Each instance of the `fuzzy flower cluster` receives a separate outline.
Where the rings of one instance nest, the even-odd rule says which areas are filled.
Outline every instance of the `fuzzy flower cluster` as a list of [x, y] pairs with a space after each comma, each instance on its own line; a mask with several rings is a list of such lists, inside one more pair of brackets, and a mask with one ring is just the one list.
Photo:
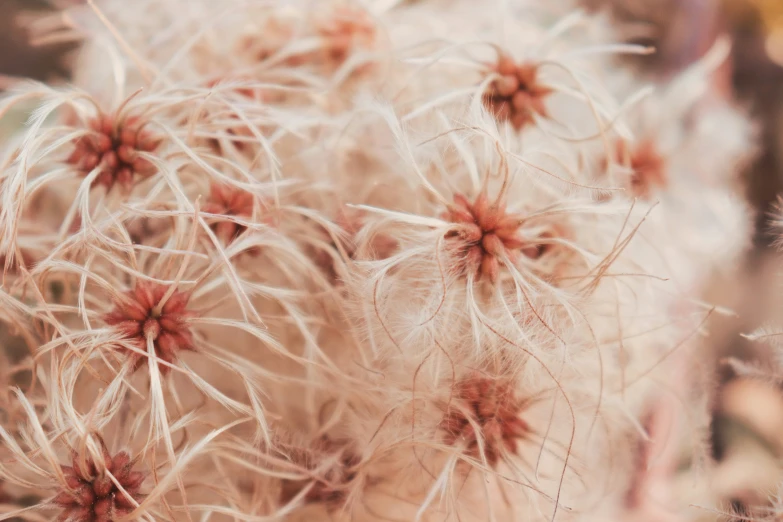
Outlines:
[[381, 521], [673, 520], [684, 509], [675, 492], [651, 499], [668, 480], [650, 472], [660, 421], [670, 413], [671, 396], [693, 396], [682, 373], [709, 317], [722, 312], [698, 299], [710, 272], [735, 261], [744, 249], [749, 226], [743, 203], [733, 197], [735, 172], [748, 153], [752, 131], [746, 119], [710, 89], [710, 77], [728, 52], [724, 41], [669, 84], [650, 86], [618, 65], [617, 55], [651, 50], [612, 42], [606, 21], [582, 14], [570, 1], [380, 0], [95, 0], [39, 21], [40, 38], [79, 40], [72, 86], [22, 84], [0, 100], [0, 115], [22, 103], [36, 104], [22, 133], [2, 144], [0, 168], [0, 323], [22, 352], [0, 368], [0, 517], [63, 521]]

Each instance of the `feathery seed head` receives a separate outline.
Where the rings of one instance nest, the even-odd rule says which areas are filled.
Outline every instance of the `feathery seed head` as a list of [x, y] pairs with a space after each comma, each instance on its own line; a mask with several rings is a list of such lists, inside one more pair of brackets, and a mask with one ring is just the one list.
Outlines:
[[135, 176], [146, 176], [154, 173], [154, 166], [147, 160], [139, 155], [139, 152], [154, 152], [160, 145], [161, 139], [155, 137], [148, 131], [144, 129], [144, 124], [137, 116], [118, 120], [105, 114], [100, 114], [89, 122], [89, 134], [77, 140], [73, 150], [67, 161], [81, 171], [84, 176], [100, 166], [101, 172], [95, 180], [94, 185], [104, 185], [109, 192], [117, 183], [127, 191], [132, 186]]
[[553, 92], [551, 88], [541, 83], [538, 78], [538, 66], [530, 63], [518, 64], [509, 56], [501, 54], [492, 72], [500, 76], [491, 83], [483, 97], [484, 103], [488, 110], [500, 121], [509, 121], [514, 129], [519, 130], [523, 129], [526, 125], [534, 123], [534, 114], [546, 117], [548, 113], [544, 101]]
[[[5, 365], [0, 351], [0, 480], [9, 492], [35, 484], [42, 478], [55, 487], [55, 502], [36, 502], [62, 522], [125, 520], [138, 501], [141, 520], [593, 520], [595, 503], [624, 501], [617, 485], [630, 481], [630, 423], [674, 347], [678, 353], [699, 336], [703, 302], [692, 304], [700, 288], [699, 259], [714, 249], [702, 230], [708, 224], [736, 258], [742, 245], [722, 236], [729, 229], [745, 232], [745, 210], [732, 199], [725, 174], [707, 189], [698, 177], [677, 175], [676, 168], [692, 169], [717, 140], [733, 150], [719, 155], [720, 170], [731, 171], [744, 140], [715, 135], [689, 101], [671, 103], [646, 91], [609, 56], [643, 50], [605, 40], [609, 30], [569, 1], [500, 1], [492, 10], [473, 1], [270, 0], [269, 2], [215, 2], [211, 0], [101, 0], [60, 13], [44, 32], [58, 41], [76, 34], [85, 36], [73, 73], [77, 90], [34, 83], [0, 100], [0, 114], [19, 107], [31, 115], [22, 136], [0, 152], [0, 254], [39, 257], [35, 270], [0, 285], [0, 311], [18, 324], [27, 348], [23, 358]], [[63, 468], [54, 446], [90, 431], [138, 441], [145, 465], [94, 444]], [[628, 511], [645, 507], [648, 492], [658, 491], [648, 465], [653, 447], [641, 448], [639, 472], [626, 499]], [[643, 197], [658, 185], [661, 204], [594, 200], [623, 190]], [[674, 83], [669, 96], [698, 98], [701, 86]], [[721, 57], [719, 52], [688, 75], [702, 83]], [[133, 467], [155, 470], [155, 488], [141, 496], [143, 477]], [[282, 441], [282, 425], [297, 429], [293, 437], [312, 435], [303, 445]], [[143, 365], [150, 371], [144, 387], [126, 377]], [[642, 99], [651, 103], [636, 123], [628, 113]], [[613, 141], [634, 131], [655, 141]], [[72, 119], [53, 125], [51, 115], [72, 110]], [[240, 256], [263, 252], [263, 262], [241, 262]], [[101, 197], [131, 188], [134, 198]], [[525, 52], [513, 57], [487, 41]], [[26, 511], [1, 513], [6, 517], [41, 517]]]
[[542, 252], [539, 246], [523, 238], [518, 232], [523, 219], [519, 214], [507, 214], [505, 202], [498, 200], [491, 203], [483, 190], [472, 204], [463, 195], [455, 195], [453, 203], [443, 217], [459, 226], [450, 228], [445, 237], [453, 241], [459, 251], [465, 255], [462, 269], [467, 273], [474, 273], [479, 278], [484, 276], [492, 282], [497, 281], [502, 257], [506, 257], [514, 263], [519, 253], [532, 258], [538, 258]]
[[[181, 350], [195, 351], [193, 337], [187, 320], [195, 314], [186, 309], [190, 296], [187, 292], [171, 291], [169, 286], [150, 282], [138, 281], [134, 289], [123, 294], [123, 299], [115, 303], [115, 309], [104, 317], [106, 323], [118, 330], [129, 340], [137, 344], [139, 349], [146, 352], [148, 338], [152, 339], [156, 357], [167, 363], [175, 362]], [[128, 350], [129, 356], [133, 361], [134, 371], [143, 364], [144, 356], [137, 352]], [[158, 365], [162, 374], [166, 375], [171, 369], [165, 365]]]
[[649, 139], [644, 140], [635, 145], [629, 144], [626, 140], [618, 139], [615, 146], [615, 161], [620, 164], [628, 166], [631, 170], [630, 186], [633, 196], [647, 197], [654, 188], [664, 186], [666, 182], [666, 161], [656, 147], [655, 143]]
[[[140, 489], [145, 477], [143, 473], [133, 470], [133, 462], [127, 452], [120, 452], [112, 457], [104, 445], [102, 448], [103, 466], [97, 465], [89, 455], [83, 461], [77, 454], [73, 455], [72, 466], [61, 466], [67, 485], [67, 490], [61, 492], [53, 499], [53, 503], [63, 508], [56, 522], [111, 522], [130, 513], [141, 498]], [[124, 493], [116, 485], [109, 475], [110, 473], [122, 487]]]
[[375, 24], [366, 11], [346, 6], [337, 6], [329, 17], [317, 23], [318, 34], [325, 40], [324, 49], [329, 61], [338, 65], [345, 61], [355, 47], [369, 47], [374, 43], [376, 36]]
[[445, 440], [448, 445], [464, 445], [466, 453], [473, 458], [481, 458], [478, 439], [483, 441], [484, 454], [488, 463], [494, 466], [504, 450], [510, 453], [516, 453], [518, 439], [524, 437], [528, 431], [528, 424], [519, 417], [524, 405], [516, 397], [512, 387], [509, 383], [497, 382], [478, 375], [467, 379], [458, 384], [455, 396], [460, 403], [458, 407], [449, 408], [439, 426], [446, 432]]
[[[253, 214], [254, 196], [249, 192], [220, 183], [213, 182], [210, 187], [210, 195], [203, 209], [207, 213], [246, 218], [250, 218]], [[210, 225], [218, 237], [227, 244], [235, 239], [248, 227], [229, 220], [222, 220]]]

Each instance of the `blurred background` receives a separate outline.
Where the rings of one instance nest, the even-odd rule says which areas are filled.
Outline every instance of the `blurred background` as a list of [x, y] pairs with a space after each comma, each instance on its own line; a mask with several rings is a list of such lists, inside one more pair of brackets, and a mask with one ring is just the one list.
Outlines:
[[[783, 0], [583, 0], [589, 9], [609, 9], [622, 37], [627, 41], [654, 46], [658, 51], [654, 55], [633, 58], [633, 65], [652, 80], [667, 78], [703, 55], [719, 35], [728, 33], [733, 43], [731, 58], [717, 78], [718, 88], [749, 112], [759, 127], [758, 152], [752, 164], [741, 174], [746, 197], [756, 212], [754, 243], [742, 266], [725, 274], [717, 275], [705, 300], [735, 310], [738, 318], [729, 321], [724, 317], [714, 321], [703, 355], [705, 363], [713, 368], [716, 377], [710, 443], [718, 464], [708, 486], [735, 520], [765, 518], [774, 503], [780, 517], [780, 485], [783, 479], [783, 361], [778, 360], [768, 345], [749, 341], [741, 335], [767, 325], [779, 332], [783, 323], [783, 261], [776, 242], [782, 231], [775, 223], [783, 210], [778, 209], [778, 195], [783, 195]], [[703, 520], [715, 520], [715, 512], [705, 511]]]
[[[742, 174], [745, 196], [756, 211], [754, 246], [741, 267], [716, 276], [706, 301], [735, 310], [738, 318], [728, 321], [724, 316], [712, 326], [710, 340], [703, 354], [705, 365], [718, 376], [713, 403], [714, 418], [710, 438], [713, 453], [719, 464], [710, 485], [733, 513], [742, 516], [767, 503], [783, 480], [783, 374], [783, 361], [775, 361], [768, 346], [748, 341], [739, 334], [752, 332], [765, 323], [783, 327], [783, 287], [779, 282], [783, 272], [783, 262], [774, 241], [783, 229], [773, 229], [778, 194], [783, 195], [783, 0], [583, 0], [587, 9], [609, 11], [623, 40], [655, 46], [656, 54], [631, 58], [631, 65], [652, 80], [668, 78], [704, 54], [718, 35], [729, 34], [733, 41], [732, 57], [716, 78], [718, 89], [752, 114], [759, 127], [759, 151], [753, 164]], [[20, 78], [33, 78], [50, 82], [67, 81], [69, 58], [74, 45], [37, 45], [28, 38], [24, 22], [33, 13], [52, 8], [53, 0], [0, 0], [0, 91]], [[25, 114], [19, 111], [0, 120], [0, 140], [23, 123]], [[5, 349], [14, 352], [7, 332], [0, 332]], [[747, 377], [757, 369], [765, 374], [765, 379]], [[704, 520], [714, 520], [715, 513], [705, 512]]]

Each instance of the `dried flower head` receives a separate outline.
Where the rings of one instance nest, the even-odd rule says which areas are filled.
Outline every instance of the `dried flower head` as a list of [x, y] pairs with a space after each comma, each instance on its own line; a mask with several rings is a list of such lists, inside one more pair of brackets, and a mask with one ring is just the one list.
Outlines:
[[519, 214], [507, 214], [505, 202], [498, 200], [490, 202], [485, 191], [482, 191], [472, 204], [463, 195], [455, 195], [453, 203], [443, 217], [460, 226], [449, 229], [445, 237], [455, 242], [457, 248], [464, 257], [463, 269], [467, 273], [476, 274], [477, 278], [486, 277], [493, 283], [497, 280], [501, 259], [505, 257], [514, 263], [519, 252], [533, 259], [539, 257], [543, 251], [534, 243], [523, 238], [518, 232], [523, 219]]
[[337, 6], [330, 15], [318, 24], [318, 32], [325, 41], [324, 48], [327, 58], [330, 62], [338, 65], [344, 62], [353, 50], [358, 47], [369, 47], [375, 42], [376, 31], [374, 22], [366, 11], [346, 6]]
[[[152, 339], [156, 357], [165, 362], [171, 364], [176, 360], [180, 351], [194, 351], [195, 347], [188, 321], [194, 314], [186, 309], [190, 297], [190, 293], [177, 291], [169, 286], [150, 282], [138, 281], [134, 289], [123, 294], [122, 299], [115, 302], [115, 309], [104, 317], [105, 321], [137, 345], [140, 350], [147, 352], [147, 339]], [[127, 350], [136, 371], [143, 363], [145, 357], [136, 351]], [[165, 365], [158, 365], [162, 374], [166, 375], [171, 369]]]
[[[712, 256], [710, 268], [739, 256], [746, 215], [726, 184], [699, 191], [699, 205], [677, 205], [681, 183], [665, 184], [658, 207], [622, 200], [599, 205], [592, 198], [621, 192], [617, 177], [641, 191], [663, 181], [661, 155], [641, 142], [613, 143], [627, 128], [653, 129], [656, 145], [679, 140], [668, 167], [688, 169], [717, 141], [731, 146], [714, 161], [726, 180], [744, 140], [730, 124], [713, 137], [692, 104], [720, 53], [671, 88], [674, 102], [651, 95], [611, 57], [644, 50], [606, 40], [612, 31], [567, 0], [484, 3], [467, 0], [430, 1], [286, 0], [219, 2], [209, 0], [101, 0], [46, 17], [40, 41], [81, 38], [70, 90], [27, 81], [1, 95], [0, 112], [30, 115], [20, 137], [0, 145], [0, 252], [21, 259], [27, 249], [38, 257], [36, 267], [0, 281], [0, 316], [24, 336], [19, 360], [0, 358], [0, 482], [10, 494], [40, 482], [57, 489], [48, 497], [1, 510], [0, 519], [83, 521], [318, 520], [524, 521], [597, 520], [622, 508], [640, 513], [657, 489], [648, 449], [632, 474], [630, 435], [647, 392], [660, 385], [670, 351], [689, 353], [710, 311], [698, 301], [705, 257], [720, 243], [727, 256]], [[72, 465], [57, 458], [56, 446], [98, 431], [134, 443], [137, 453], [111, 455], [96, 441], [80, 439]], [[653, 109], [630, 118], [643, 97]], [[668, 394], [689, 402], [697, 389]], [[595, 180], [604, 157], [608, 180]], [[0, 355], [11, 347], [0, 330]], [[62, 110], [73, 112], [70, 120], [51, 118]], [[49, 518], [31, 512], [55, 509]]]
[[626, 140], [618, 139], [615, 146], [615, 158], [616, 162], [631, 169], [630, 186], [633, 196], [644, 197], [649, 196], [654, 187], [663, 187], [666, 183], [666, 160], [659, 152], [653, 140], [647, 139], [631, 146]]
[[85, 176], [100, 166], [100, 173], [93, 183], [105, 186], [108, 191], [118, 184], [127, 190], [132, 186], [135, 176], [146, 176], [155, 173], [154, 165], [138, 153], [154, 152], [160, 145], [161, 141], [144, 128], [144, 124], [138, 117], [114, 118], [105, 114], [101, 114], [89, 122], [89, 134], [78, 139], [67, 162], [75, 166]]
[[534, 122], [535, 114], [545, 117], [549, 114], [544, 103], [546, 98], [553, 92], [551, 88], [540, 83], [538, 79], [538, 66], [530, 63], [518, 64], [509, 56], [501, 54], [492, 72], [500, 76], [493, 80], [483, 97], [484, 103], [488, 110], [500, 121], [509, 121], [515, 130], [520, 130], [527, 125]]
[[306, 504], [324, 504], [331, 508], [338, 508], [344, 504], [351, 484], [356, 478], [359, 459], [346, 443], [340, 443], [323, 435], [311, 448], [295, 450], [292, 456], [292, 462], [306, 469], [312, 478], [303, 480], [287, 480], [283, 481], [281, 493], [281, 502], [285, 503], [289, 502], [308, 487], [303, 499]]
[[[83, 459], [74, 452], [72, 466], [61, 466], [68, 489], [59, 493], [52, 502], [64, 509], [57, 518], [56, 522], [111, 522], [130, 513], [141, 498], [139, 491], [145, 478], [143, 473], [132, 470], [134, 464], [127, 452], [120, 452], [112, 457], [102, 442], [103, 466], [98, 466], [89, 455]], [[117, 486], [110, 476], [111, 474], [122, 489]]]
[[481, 458], [480, 452], [479, 439], [483, 442], [483, 452], [488, 463], [494, 466], [504, 450], [510, 453], [516, 453], [518, 440], [528, 434], [528, 424], [519, 417], [524, 405], [516, 398], [513, 388], [509, 383], [496, 381], [480, 376], [467, 379], [458, 384], [455, 395], [460, 406], [450, 408], [441, 422], [441, 427], [446, 433], [445, 440], [447, 444], [464, 446], [467, 454], [475, 458]]
[[[254, 197], [250, 192], [213, 181], [210, 187], [210, 195], [203, 209], [206, 213], [250, 219], [253, 213], [254, 203]], [[217, 236], [227, 244], [235, 239], [246, 230], [246, 226], [231, 220], [223, 219], [212, 224], [211, 227]]]

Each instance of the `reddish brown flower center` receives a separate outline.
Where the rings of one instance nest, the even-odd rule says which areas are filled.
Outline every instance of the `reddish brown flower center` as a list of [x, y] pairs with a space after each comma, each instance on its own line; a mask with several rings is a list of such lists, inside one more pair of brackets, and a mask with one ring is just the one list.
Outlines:
[[[177, 358], [179, 351], [186, 350], [191, 351], [195, 350], [193, 339], [187, 319], [194, 314], [187, 310], [189, 293], [174, 291], [161, 307], [161, 303], [169, 290], [168, 286], [149, 282], [139, 281], [134, 289], [124, 294], [122, 300], [115, 302], [115, 309], [104, 317], [105, 321], [135, 343], [140, 350], [146, 351], [148, 339], [152, 340], [157, 358], [172, 364]], [[129, 351], [129, 355], [134, 361], [135, 368], [139, 368], [146, 358], [134, 351]], [[167, 374], [170, 369], [167, 365], [160, 365], [160, 373]]]
[[461, 406], [452, 408], [447, 412], [440, 426], [446, 433], [446, 443], [451, 444], [461, 444], [465, 446], [467, 454], [475, 458], [480, 458], [479, 449], [479, 438], [483, 441], [484, 454], [490, 466], [496, 464], [503, 450], [516, 454], [518, 440], [528, 434], [528, 425], [519, 417], [522, 410], [522, 403], [516, 399], [512, 386], [481, 377], [476, 377], [464, 381], [458, 385], [456, 396]]
[[[59, 522], [110, 522], [128, 514], [135, 508], [134, 502], [139, 502], [141, 498], [139, 491], [145, 477], [141, 472], [132, 471], [133, 464], [127, 452], [120, 452], [111, 458], [104, 446], [103, 451], [104, 470], [100, 470], [90, 456], [83, 460], [74, 454], [72, 466], [61, 466], [68, 487], [53, 499], [53, 503], [64, 509], [56, 520]], [[125, 492], [124, 494], [111, 478], [110, 473]]]
[[100, 166], [100, 173], [94, 183], [103, 185], [109, 190], [117, 183], [128, 189], [132, 185], [135, 175], [149, 175], [155, 172], [154, 165], [138, 153], [143, 152], [153, 152], [159, 147], [161, 140], [152, 137], [148, 131], [143, 130], [143, 125], [139, 119], [134, 117], [116, 122], [110, 116], [100, 115], [89, 123], [90, 133], [76, 141], [73, 151], [67, 161], [77, 167], [85, 176]]
[[507, 214], [504, 203], [497, 201], [491, 204], [483, 191], [472, 205], [464, 196], [456, 195], [453, 204], [443, 217], [461, 226], [452, 229], [447, 233], [446, 238], [460, 241], [459, 248], [465, 252], [465, 270], [470, 273], [475, 273], [478, 277], [485, 276], [493, 282], [497, 279], [501, 259], [505, 257], [514, 262], [519, 252], [531, 258], [537, 258], [541, 253], [539, 246], [523, 238], [518, 232], [523, 218], [517, 214]]
[[369, 47], [374, 41], [376, 33], [373, 21], [365, 11], [342, 6], [337, 8], [333, 14], [319, 25], [318, 30], [320, 34], [326, 41], [326, 50], [330, 59], [338, 64], [344, 62], [354, 47], [362, 45]]
[[[210, 187], [210, 196], [203, 209], [206, 213], [245, 218], [252, 217], [255, 199], [252, 194], [241, 189], [218, 183], [212, 183]], [[246, 230], [246, 226], [231, 220], [223, 219], [212, 224], [210, 228], [226, 243], [230, 243]]]
[[547, 96], [552, 93], [552, 89], [538, 82], [538, 66], [531, 64], [517, 64], [509, 57], [504, 55], [499, 58], [493, 72], [500, 76], [493, 80], [484, 96], [484, 103], [488, 110], [500, 121], [509, 121], [516, 130], [520, 130], [526, 125], [534, 122], [534, 116], [537, 114], [544, 117], [548, 115], [544, 102]]
[[627, 166], [631, 169], [631, 188], [634, 196], [647, 197], [654, 187], [663, 187], [666, 183], [666, 160], [658, 151], [654, 142], [650, 139], [644, 140], [634, 146], [621, 139], [616, 142], [615, 153], [615, 162]]

